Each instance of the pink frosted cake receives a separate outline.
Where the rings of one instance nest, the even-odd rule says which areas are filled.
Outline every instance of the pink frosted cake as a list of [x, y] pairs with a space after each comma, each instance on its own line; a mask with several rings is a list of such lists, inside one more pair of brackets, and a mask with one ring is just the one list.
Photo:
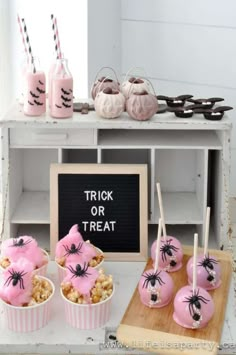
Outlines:
[[78, 230], [78, 225], [73, 225], [68, 234], [63, 238], [57, 242], [55, 253], [55, 259], [58, 264], [63, 267], [67, 266], [67, 264], [73, 262], [80, 263], [85, 264], [83, 263], [88, 263], [92, 267], [96, 267], [103, 261], [104, 257], [102, 252], [97, 248], [91, 244], [87, 241], [85, 242], [82, 237]]
[[26, 259], [33, 264], [33, 269], [35, 270], [41, 268], [48, 263], [48, 256], [38, 245], [37, 241], [33, 237], [29, 236], [21, 236], [17, 238], [10, 238], [2, 242], [1, 253], [0, 266], [5, 269], [12, 264], [10, 263], [16, 262], [22, 257]]
[[[182, 246], [178, 239], [174, 237], [170, 236], [167, 236], [165, 241], [164, 237], [161, 238], [160, 251], [160, 256], [158, 262], [158, 267], [163, 270], [169, 272], [173, 272], [179, 270], [182, 266], [183, 253]], [[153, 263], [155, 262], [156, 252], [156, 245], [157, 241], [155, 240], [152, 245], [151, 248], [151, 257], [153, 261]]]
[[156, 273], [154, 269], [149, 269], [143, 273], [139, 282], [138, 288], [140, 296], [141, 302], [145, 305], [152, 308], [158, 308], [166, 306], [171, 300], [173, 296], [173, 290], [174, 286], [173, 281], [169, 274], [162, 270], [157, 270]]
[[[209, 253], [206, 257], [202, 254], [198, 256], [197, 257], [197, 281], [199, 286], [207, 290], [211, 290], [219, 287], [221, 283], [221, 269], [219, 261], [214, 256], [210, 256]], [[191, 285], [192, 284], [193, 280], [193, 257], [191, 257], [188, 262], [187, 265], [187, 269], [188, 281]]]
[[205, 327], [209, 321], [212, 317], [214, 312], [214, 304], [212, 298], [208, 292], [202, 288], [198, 287], [194, 293], [192, 286], [183, 286], [177, 293], [174, 300], [174, 312], [173, 317], [176, 323], [186, 328], [196, 329]]

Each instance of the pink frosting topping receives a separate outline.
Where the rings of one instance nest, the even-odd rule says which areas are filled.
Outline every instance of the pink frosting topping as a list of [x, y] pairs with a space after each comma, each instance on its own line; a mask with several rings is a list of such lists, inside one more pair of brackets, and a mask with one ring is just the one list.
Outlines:
[[6, 302], [14, 306], [20, 306], [30, 303], [33, 286], [32, 281], [32, 271], [34, 270], [34, 266], [31, 262], [24, 258], [20, 258], [17, 262], [12, 262], [10, 266], [5, 270], [4, 269], [2, 280], [0, 287], [0, 298]]
[[86, 262], [79, 264], [75, 262], [71, 262], [67, 267], [67, 275], [63, 281], [63, 283], [71, 282], [74, 288], [81, 294], [89, 297], [90, 295], [90, 291], [94, 286], [97, 279], [99, 275], [99, 272], [95, 269], [91, 267], [87, 266], [89, 265], [85, 263]]
[[78, 225], [74, 225], [66, 236], [57, 242], [55, 254], [57, 259], [65, 257], [66, 259], [66, 264], [73, 262], [78, 262], [76, 263], [84, 262], [88, 262], [97, 255], [96, 250], [93, 245], [84, 241], [81, 235], [78, 230]]
[[29, 236], [21, 236], [17, 238], [11, 238], [4, 241], [3, 240], [2, 247], [2, 256], [9, 258], [10, 262], [16, 262], [19, 258], [23, 257], [30, 261], [34, 266], [34, 270], [35, 268], [39, 268], [42, 266], [47, 262], [47, 258], [40, 247], [38, 246], [37, 242], [33, 237]]

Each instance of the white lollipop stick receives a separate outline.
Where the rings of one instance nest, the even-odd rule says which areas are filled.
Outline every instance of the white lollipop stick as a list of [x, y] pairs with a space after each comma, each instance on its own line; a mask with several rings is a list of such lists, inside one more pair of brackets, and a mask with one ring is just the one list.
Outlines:
[[156, 184], [157, 188], [158, 200], [159, 204], [160, 214], [162, 222], [163, 232], [164, 240], [168, 239], [167, 238], [166, 228], [164, 214], [162, 198], [161, 192], [160, 183], [158, 183]]
[[193, 262], [193, 292], [196, 290], [197, 286], [197, 261], [198, 245], [198, 235], [196, 232], [194, 235], [194, 245]]
[[210, 226], [210, 207], [207, 207], [206, 216], [205, 224], [205, 228], [204, 245], [204, 258], [207, 255], [208, 247], [209, 234]]
[[161, 233], [162, 231], [162, 222], [161, 218], [159, 219], [158, 228], [157, 238], [156, 249], [156, 253], [154, 269], [155, 273], [158, 269], [158, 266], [160, 250]]

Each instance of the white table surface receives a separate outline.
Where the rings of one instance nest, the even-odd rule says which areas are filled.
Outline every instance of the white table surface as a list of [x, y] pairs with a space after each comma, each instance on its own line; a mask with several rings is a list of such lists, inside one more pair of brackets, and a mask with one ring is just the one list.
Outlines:
[[[109, 321], [104, 327], [92, 331], [74, 329], [67, 325], [64, 319], [64, 313], [63, 304], [59, 292], [59, 285], [57, 275], [56, 266], [54, 262], [49, 263], [48, 277], [56, 284], [56, 291], [52, 308], [51, 320], [46, 327], [31, 333], [15, 333], [7, 329], [5, 322], [3, 311], [0, 304], [0, 353], [13, 354], [96, 354], [144, 354], [144, 352], [137, 350], [121, 348], [117, 345], [116, 349], [109, 348], [109, 334], [115, 334], [115, 331], [120, 322], [136, 286], [140, 276], [145, 266], [145, 262], [104, 262], [104, 268], [106, 273], [113, 275], [116, 291], [113, 299], [111, 317]], [[219, 350], [219, 354], [236, 354], [236, 311], [234, 293], [234, 284], [232, 280], [229, 294], [225, 321], [221, 340], [222, 350]]]

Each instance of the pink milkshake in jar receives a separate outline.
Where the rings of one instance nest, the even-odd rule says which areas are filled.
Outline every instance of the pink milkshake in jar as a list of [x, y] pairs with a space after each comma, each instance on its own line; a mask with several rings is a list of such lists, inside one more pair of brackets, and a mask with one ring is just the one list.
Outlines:
[[52, 81], [51, 88], [52, 88], [51, 95], [51, 102], [50, 113], [52, 117], [59, 118], [70, 118], [73, 114], [73, 79], [68, 67], [67, 60], [63, 58], [57, 60], [56, 67], [52, 77]]
[[46, 112], [46, 103], [45, 88], [45, 84], [46, 80], [44, 72], [40, 70], [36, 70], [35, 61], [34, 59], [29, 65], [25, 74], [24, 100], [24, 114], [30, 116], [40, 116]]

